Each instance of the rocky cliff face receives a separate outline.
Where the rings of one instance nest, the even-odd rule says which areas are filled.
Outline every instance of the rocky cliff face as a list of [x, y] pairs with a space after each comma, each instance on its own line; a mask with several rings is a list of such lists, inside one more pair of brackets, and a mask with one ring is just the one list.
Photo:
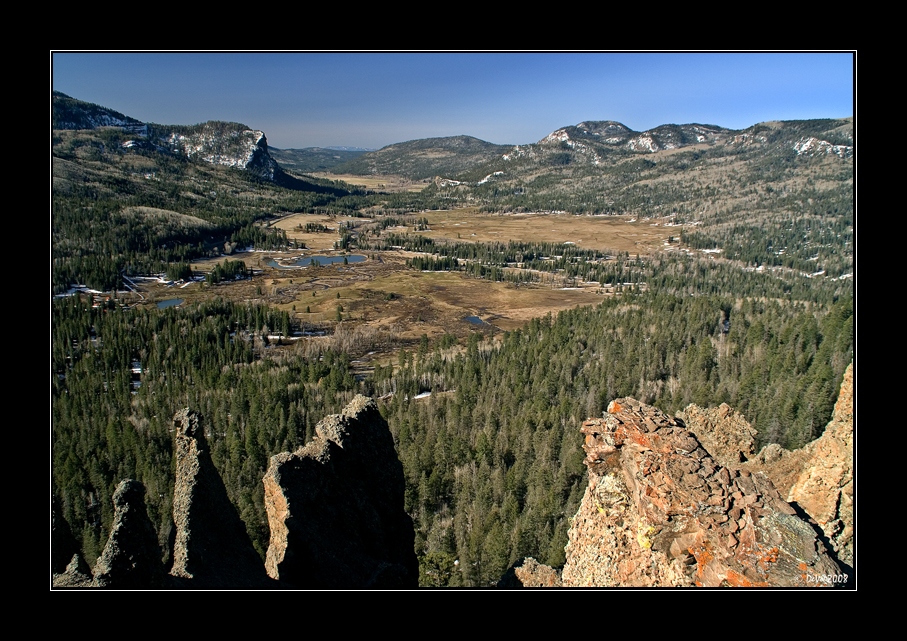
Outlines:
[[275, 181], [280, 170], [277, 163], [269, 154], [267, 140], [263, 132], [238, 123], [212, 121], [192, 126], [169, 126], [149, 125], [110, 109], [75, 99], [59, 92], [53, 92], [52, 101], [53, 129], [95, 129], [103, 127], [118, 127], [138, 137], [123, 143], [123, 147], [129, 149], [155, 149], [179, 154], [195, 160], [242, 169], [270, 181]]
[[832, 419], [821, 436], [803, 448], [805, 457], [803, 470], [789, 491], [788, 500], [797, 504], [821, 527], [841, 561], [852, 567], [854, 563], [854, 481], [853, 458], [854, 417], [853, 400], [853, 363], [846, 371]]
[[211, 459], [201, 418], [196, 412], [185, 409], [174, 415], [176, 466], [173, 508], [173, 519], [175, 535], [171, 576], [194, 587], [265, 587], [269, 582], [243, 523], [228, 497], [225, 486]]
[[[359, 396], [339, 415], [327, 417], [317, 425], [317, 438], [296, 452], [275, 456], [264, 482], [272, 535], [265, 566], [256, 552], [211, 460], [200, 415], [186, 408], [174, 415], [176, 468], [173, 508], [173, 564], [168, 573], [163, 566], [157, 536], [145, 510], [143, 485], [131, 479], [122, 482], [113, 496], [115, 511], [110, 538], [92, 573], [76, 553], [65, 570], [53, 575], [53, 587], [160, 588], [355, 588], [416, 587], [418, 576], [412, 521], [403, 509], [404, 477], [388, 427], [372, 400]], [[54, 528], [62, 542], [66, 524], [55, 519]]]
[[274, 181], [279, 167], [268, 152], [267, 140], [263, 131], [253, 130], [237, 123], [208, 122], [193, 128], [189, 133], [171, 133], [165, 142], [171, 150], [193, 159], [215, 164], [233, 167], [249, 171], [267, 180]]
[[726, 466], [765, 473], [786, 500], [801, 510], [822, 529], [828, 543], [847, 570], [853, 569], [854, 501], [853, 474], [853, 400], [854, 376], [852, 363], [845, 372], [832, 419], [818, 439], [797, 450], [788, 451], [775, 444], [767, 446], [754, 455], [755, 432], [743, 417], [726, 406], [705, 410], [694, 405], [689, 406], [682, 415], [687, 427], [694, 432], [707, 451]]
[[680, 416], [686, 426], [697, 438], [706, 451], [723, 466], [736, 469], [742, 463], [754, 456], [757, 432], [742, 415], [723, 403], [719, 407], [704, 409], [696, 405], [689, 405]]

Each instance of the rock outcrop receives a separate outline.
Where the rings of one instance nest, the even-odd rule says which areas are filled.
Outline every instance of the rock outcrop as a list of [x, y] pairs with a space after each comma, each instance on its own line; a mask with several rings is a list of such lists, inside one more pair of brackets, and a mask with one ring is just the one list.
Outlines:
[[[272, 531], [265, 570], [210, 458], [201, 416], [187, 408], [174, 415], [176, 467], [173, 508], [173, 564], [168, 575], [163, 567], [157, 535], [146, 513], [143, 484], [132, 480], [122, 481], [113, 497], [115, 513], [110, 537], [93, 573], [77, 553], [63, 569], [61, 559], [54, 559], [52, 581], [53, 587], [159, 588], [410, 588], [418, 585], [418, 565], [414, 550], [413, 522], [403, 509], [405, 477], [388, 427], [373, 400], [358, 395], [340, 415], [328, 416], [316, 426], [317, 438], [294, 453], [275, 455], [264, 481], [268, 516]], [[54, 535], [61, 543], [56, 556], [72, 553], [66, 522], [54, 516]]]
[[102, 554], [98, 559], [94, 569], [94, 581], [98, 587], [110, 587], [123, 589], [134, 588], [162, 587], [164, 576], [161, 551], [155, 529], [148, 517], [144, 501], [145, 489], [140, 482], [133, 480], [123, 480], [112, 495], [115, 511], [110, 536]]
[[528, 557], [512, 567], [505, 576], [498, 584], [498, 588], [539, 588], [562, 587], [562, 583], [560, 575], [557, 571], [549, 566], [540, 563], [532, 557]]
[[567, 562], [562, 573], [563, 586], [820, 586], [813, 577], [839, 575], [841, 571], [827, 553], [815, 530], [781, 497], [767, 476], [743, 470], [731, 470], [719, 464], [680, 421], [627, 397], [611, 402], [605, 418], [585, 421], [582, 427], [590, 482], [570, 531], [566, 550]]
[[279, 166], [269, 154], [266, 136], [262, 131], [250, 129], [243, 124], [210, 121], [183, 131], [172, 133], [164, 140], [170, 149], [191, 159], [201, 160], [208, 163], [233, 167], [249, 171], [266, 180], [274, 181]]
[[757, 432], [743, 416], [723, 402], [719, 407], [705, 409], [693, 404], [689, 405], [680, 415], [685, 425], [696, 437], [707, 452], [724, 467], [736, 468], [755, 454]]
[[224, 485], [211, 459], [200, 416], [192, 410], [185, 409], [174, 415], [176, 466], [173, 508], [175, 538], [171, 575], [180, 579], [191, 580], [192, 587], [267, 587], [269, 583], [260, 559], [236, 510], [229, 499]]
[[252, 173], [265, 180], [272, 181], [283, 175], [277, 163], [270, 155], [265, 134], [239, 123], [211, 121], [191, 126], [171, 126], [173, 131], [169, 131], [167, 126], [147, 124], [108, 108], [75, 99], [55, 90], [52, 97], [52, 114], [53, 128], [66, 130], [95, 129], [102, 127], [118, 127], [140, 138], [123, 143], [124, 149], [169, 151], [192, 159], [214, 164], [238, 168]]
[[772, 479], [773, 483], [782, 496], [788, 496], [791, 489], [807, 465], [808, 451], [805, 447], [791, 451], [785, 449], [777, 443], [767, 445], [749, 460], [738, 467], [754, 472], [762, 472]]
[[75, 554], [63, 572], [53, 576], [52, 585], [59, 588], [77, 588], [94, 587], [122, 589], [141, 588], [159, 588], [165, 586], [165, 574], [156, 533], [147, 513], [144, 500], [145, 488], [141, 483], [128, 479], [119, 484], [113, 495], [114, 513], [110, 536], [101, 556], [97, 560], [93, 573], [79, 554]]
[[91, 573], [90, 569], [80, 554], [75, 553], [62, 573], [54, 573], [52, 576], [52, 587], [57, 588], [88, 588], [97, 587]]
[[416, 587], [418, 583], [418, 565], [414, 550], [414, 531], [412, 521], [403, 508], [405, 480], [386, 421], [382, 418], [374, 401], [358, 395], [340, 414], [327, 417], [316, 426], [316, 438], [293, 453], [284, 453], [273, 457], [264, 479], [265, 501], [271, 533], [266, 565], [269, 576], [289, 585], [312, 588], [351, 588]]
[[819, 524], [841, 561], [853, 568], [854, 563], [854, 486], [853, 463], [854, 412], [853, 403], [853, 363], [845, 373], [838, 399], [835, 406], [833, 417], [820, 437], [803, 448], [806, 457], [804, 469], [790, 489], [788, 501], [794, 502]]

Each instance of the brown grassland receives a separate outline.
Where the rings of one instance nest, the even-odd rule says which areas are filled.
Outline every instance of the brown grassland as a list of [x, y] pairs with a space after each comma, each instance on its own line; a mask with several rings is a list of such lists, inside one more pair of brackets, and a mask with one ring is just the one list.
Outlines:
[[409, 192], [421, 192], [426, 186], [429, 180], [415, 181], [392, 175], [380, 175], [364, 176], [348, 174], [313, 173], [312, 176], [334, 180], [339, 180], [349, 184], [390, 193]]
[[[203, 274], [223, 260], [242, 260], [255, 271], [253, 279], [209, 285], [198, 281], [184, 287], [157, 285], [144, 287], [145, 305], [169, 298], [180, 298], [188, 302], [219, 296], [230, 300], [263, 302], [289, 313], [303, 327], [326, 329], [329, 334], [338, 326], [338, 305], [344, 328], [392, 337], [389, 349], [416, 343], [423, 334], [433, 339], [447, 333], [463, 337], [476, 330], [487, 333], [518, 328], [532, 318], [578, 306], [595, 304], [612, 292], [593, 283], [565, 289], [563, 279], [544, 273], [542, 284], [520, 285], [476, 279], [457, 272], [418, 272], [406, 266], [406, 259], [415, 255], [404, 251], [350, 252], [366, 256], [365, 262], [285, 269], [268, 266], [267, 261], [319, 254], [341, 255], [332, 249], [341, 223], [352, 219], [300, 214], [285, 217], [271, 224], [285, 230], [290, 239], [306, 243], [306, 249], [287, 252], [251, 252], [194, 262], [192, 267]], [[576, 216], [565, 214], [482, 214], [471, 208], [436, 211], [417, 214], [429, 220], [430, 230], [417, 232], [436, 239], [465, 242], [522, 241], [572, 243], [582, 248], [646, 254], [664, 246], [669, 237], [679, 235], [678, 227], [666, 226], [669, 220], [637, 222], [617, 217]], [[326, 226], [330, 233], [306, 233], [299, 230], [308, 222]], [[479, 327], [466, 321], [465, 316], [477, 316], [488, 324]], [[414, 230], [399, 228], [387, 231], [410, 232]]]

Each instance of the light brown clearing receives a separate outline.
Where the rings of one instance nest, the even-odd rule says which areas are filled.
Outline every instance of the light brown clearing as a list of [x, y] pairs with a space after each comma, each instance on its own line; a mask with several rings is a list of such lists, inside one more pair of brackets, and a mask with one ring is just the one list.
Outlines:
[[581, 249], [624, 251], [634, 254], [647, 254], [663, 247], [670, 236], [680, 236], [680, 226], [670, 226], [671, 218], [635, 220], [621, 216], [582, 216], [569, 214], [531, 213], [486, 214], [480, 213], [474, 208], [463, 208], [454, 210], [422, 213], [417, 215], [428, 219], [431, 230], [419, 233], [433, 238], [475, 243], [520, 241], [537, 242], [574, 243]]
[[395, 193], [407, 191], [416, 193], [422, 191], [431, 181], [427, 179], [416, 181], [396, 175], [377, 175], [365, 176], [344, 174], [314, 173], [313, 176], [323, 178], [342, 181], [352, 185], [360, 186], [367, 189]]
[[[287, 232], [289, 238], [307, 243], [306, 251], [241, 253], [192, 263], [194, 268], [205, 273], [222, 260], [241, 260], [255, 271], [254, 279], [211, 285], [195, 282], [184, 288], [142, 284], [145, 305], [168, 298], [181, 298], [189, 302], [220, 296], [232, 300], [265, 303], [288, 312], [298, 325], [331, 329], [337, 325], [337, 307], [342, 306], [341, 317], [345, 329], [360, 329], [391, 338], [384, 349], [364, 360], [372, 362], [382, 357], [380, 352], [416, 343], [423, 334], [433, 339], [447, 333], [462, 337], [476, 331], [488, 333], [519, 328], [532, 318], [583, 305], [595, 305], [612, 292], [593, 284], [577, 289], [563, 289], [563, 276], [542, 275], [547, 284], [519, 285], [467, 278], [463, 273], [419, 272], [406, 267], [406, 260], [415, 254], [399, 251], [351, 251], [369, 257], [364, 262], [278, 270], [266, 262], [313, 254], [342, 255], [331, 249], [344, 219], [320, 215], [293, 214], [271, 223]], [[663, 247], [669, 236], [679, 236], [680, 227], [666, 226], [670, 219], [633, 221], [624, 217], [578, 216], [563, 214], [482, 214], [472, 207], [448, 211], [421, 212], [412, 216], [429, 220], [430, 231], [418, 232], [439, 240], [478, 242], [505, 242], [516, 240], [542, 242], [573, 242], [580, 248], [646, 254]], [[295, 228], [316, 222], [332, 230], [328, 233], [303, 233]], [[489, 325], [475, 326], [465, 320], [465, 316], [478, 316]]]

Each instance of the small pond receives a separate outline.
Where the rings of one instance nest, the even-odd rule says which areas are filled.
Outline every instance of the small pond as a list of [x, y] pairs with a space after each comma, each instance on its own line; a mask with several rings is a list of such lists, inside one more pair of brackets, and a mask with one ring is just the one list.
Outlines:
[[482, 325], [486, 323], [483, 320], [477, 316], [467, 316], [463, 319], [474, 325]]
[[162, 309], [177, 306], [183, 303], [185, 301], [182, 299], [175, 298], [173, 299], [168, 299], [157, 302], [157, 308]]
[[310, 266], [314, 262], [318, 266], [323, 266], [338, 263], [343, 264], [345, 259], [349, 264], [363, 262], [367, 258], [363, 255], [331, 256], [319, 255], [302, 256], [294, 261], [286, 261], [283, 265], [272, 259], [265, 261], [267, 265], [276, 268], [285, 269]]

